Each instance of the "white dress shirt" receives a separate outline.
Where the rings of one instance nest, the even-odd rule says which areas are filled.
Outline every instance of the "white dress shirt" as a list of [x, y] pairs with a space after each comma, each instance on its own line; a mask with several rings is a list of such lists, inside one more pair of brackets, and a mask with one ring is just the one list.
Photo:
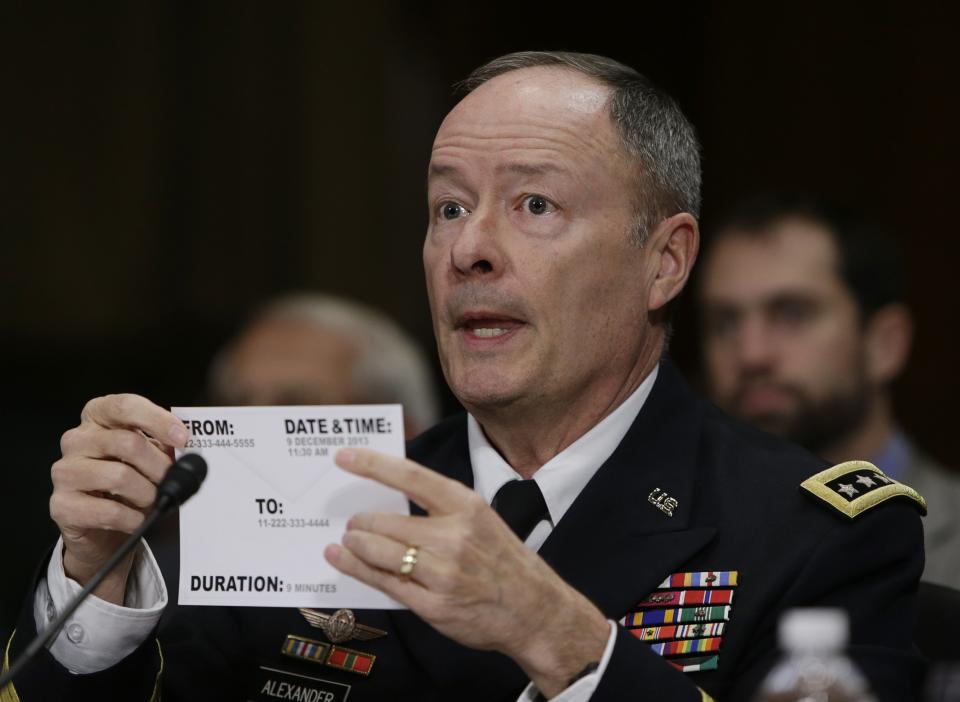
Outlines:
[[[649, 395], [658, 373], [658, 365], [633, 393], [617, 408], [586, 433], [538, 469], [533, 477], [544, 496], [550, 518], [538, 522], [525, 541], [526, 545], [538, 551], [557, 524], [596, 472], [620, 444]], [[471, 414], [468, 418], [468, 440], [470, 457], [474, 475], [474, 488], [490, 504], [500, 487], [509, 481], [522, 478], [503, 458], [488, 441], [479, 423]], [[610, 620], [610, 633], [604, 653], [595, 672], [585, 676], [553, 698], [553, 702], [586, 702], [593, 693], [605, 670], [612, 653], [616, 636], [616, 623]], [[520, 702], [535, 700], [537, 691], [532, 682], [521, 695]]]
[[[49, 647], [54, 657], [70, 671], [76, 673], [94, 673], [114, 665], [135, 650], [147, 637], [157, 624], [168, 601], [167, 590], [159, 568], [146, 542], [141, 540], [128, 581], [123, 606], [111, 603], [91, 595], [78, 607]], [[75, 580], [66, 577], [62, 559], [63, 546], [62, 538], [58, 542], [48, 565], [46, 578], [41, 580], [35, 595], [34, 618], [39, 632], [46, 627], [82, 588]]]
[[[119, 662], [144, 641], [159, 620], [169, 598], [159, 568], [147, 544], [143, 542], [135, 559], [123, 606], [112, 604], [91, 595], [75, 612], [50, 646], [50, 651], [61, 664], [74, 673], [98, 672]], [[537, 524], [524, 542], [531, 548], [538, 550], [588, 482], [621, 442], [649, 395], [658, 373], [658, 365], [633, 393], [609, 415], [541, 467], [533, 476], [544, 496], [550, 516]], [[469, 452], [474, 475], [474, 487], [489, 504], [503, 483], [521, 478], [490, 444], [476, 419], [468, 415], [467, 424]], [[34, 614], [38, 630], [46, 626], [82, 587], [64, 574], [61, 539], [47, 568], [47, 577], [40, 582], [35, 595]], [[610, 635], [597, 671], [580, 679], [553, 699], [557, 702], [586, 702], [595, 690], [611, 656], [616, 635], [616, 624], [612, 620]], [[534, 699], [536, 691], [532, 684], [521, 694], [520, 702]]]

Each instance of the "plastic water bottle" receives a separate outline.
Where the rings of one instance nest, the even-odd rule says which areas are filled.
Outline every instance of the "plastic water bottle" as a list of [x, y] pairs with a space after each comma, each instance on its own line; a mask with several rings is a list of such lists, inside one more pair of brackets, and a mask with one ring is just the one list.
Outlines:
[[768, 674], [754, 698], [754, 702], [876, 702], [863, 675], [845, 653], [849, 632], [848, 616], [840, 609], [810, 608], [786, 611], [780, 620], [778, 634], [780, 647], [784, 652], [783, 658]]

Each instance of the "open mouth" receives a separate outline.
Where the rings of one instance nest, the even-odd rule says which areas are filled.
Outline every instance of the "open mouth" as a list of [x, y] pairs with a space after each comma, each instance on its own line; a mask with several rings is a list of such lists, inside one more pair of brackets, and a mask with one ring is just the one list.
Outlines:
[[524, 321], [504, 315], [483, 311], [463, 313], [458, 317], [455, 324], [456, 329], [464, 333], [468, 338], [479, 341], [500, 340], [511, 335], [525, 325]]

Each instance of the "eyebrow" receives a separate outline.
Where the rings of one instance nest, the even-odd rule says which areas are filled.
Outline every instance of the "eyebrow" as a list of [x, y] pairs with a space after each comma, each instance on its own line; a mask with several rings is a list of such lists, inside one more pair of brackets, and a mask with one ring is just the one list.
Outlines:
[[541, 175], [549, 173], [561, 172], [563, 169], [552, 163], [526, 163], [519, 162], [503, 164], [496, 168], [496, 173], [510, 173], [522, 175]]
[[446, 164], [436, 164], [431, 161], [428, 168], [428, 172], [425, 185], [428, 192], [429, 191], [431, 181], [438, 178], [447, 178], [456, 182], [461, 185], [464, 179], [461, 170], [454, 165]]
[[428, 179], [431, 177], [437, 177], [453, 175], [459, 175], [459, 169], [452, 165], [442, 164], [437, 164], [432, 162], [429, 164], [428, 175]]
[[[564, 172], [560, 166], [550, 163], [530, 163], [516, 162], [498, 165], [495, 172], [499, 174], [508, 173], [531, 176], [542, 175], [549, 173]], [[428, 179], [432, 177], [456, 177], [461, 175], [460, 169], [454, 165], [431, 163], [428, 172]]]
[[745, 309], [758, 308], [766, 310], [787, 304], [801, 303], [815, 308], [823, 306], [822, 300], [817, 296], [806, 291], [788, 289], [775, 292], [751, 303], [744, 304], [738, 301], [724, 298], [710, 300], [705, 298], [700, 301], [705, 312], [716, 313], [727, 313], [731, 312], [742, 313]]

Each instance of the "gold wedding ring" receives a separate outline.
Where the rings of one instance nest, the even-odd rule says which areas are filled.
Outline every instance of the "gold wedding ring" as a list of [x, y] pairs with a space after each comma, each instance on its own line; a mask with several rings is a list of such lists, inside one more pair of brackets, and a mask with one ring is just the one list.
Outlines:
[[409, 545], [404, 556], [403, 556], [399, 572], [401, 576], [409, 577], [418, 561], [419, 548], [414, 545]]

